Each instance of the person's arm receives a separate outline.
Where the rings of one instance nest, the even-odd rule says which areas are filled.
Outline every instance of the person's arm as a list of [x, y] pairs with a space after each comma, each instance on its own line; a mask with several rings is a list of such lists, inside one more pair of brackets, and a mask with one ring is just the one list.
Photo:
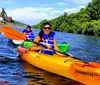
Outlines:
[[[33, 41], [32, 47], [34, 47], [37, 46], [37, 44], [35, 44], [39, 42], [40, 39], [39, 36], [37, 36], [34, 38], [34, 41]], [[35, 42], [36, 42], [36, 43]]]
[[[58, 51], [59, 51], [59, 48], [58, 48], [56, 40], [53, 40], [54, 44], [54, 49]], [[56, 52], [56, 54], [62, 56], [67, 56], [58, 52]], [[72, 54], [69, 54], [70, 57], [72, 57]]]
[[26, 37], [26, 32], [21, 33]]
[[[59, 51], [56, 40], [53, 40], [54, 44], [54, 49], [58, 51]], [[58, 52], [56, 52], [56, 54], [62, 56], [66, 56]]]
[[36, 36], [34, 39], [34, 42], [39, 43], [40, 39], [40, 36]]
[[40, 39], [39, 35], [38, 37], [37, 35], [34, 39], [34, 41], [31, 48], [29, 49], [32, 50], [40, 50], [44, 48], [41, 46], [36, 46], [38, 45], [34, 43], [37, 42], [35, 43], [39, 43]]
[[53, 40], [54, 44], [54, 49], [59, 51], [56, 40]]

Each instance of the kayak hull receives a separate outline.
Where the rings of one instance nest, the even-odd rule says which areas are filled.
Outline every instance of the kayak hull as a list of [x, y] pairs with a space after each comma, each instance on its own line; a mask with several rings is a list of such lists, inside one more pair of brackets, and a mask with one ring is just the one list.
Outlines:
[[27, 51], [29, 52], [22, 52], [19, 48], [18, 50], [19, 54], [20, 54], [22, 59], [35, 66], [42, 69], [50, 72], [53, 73], [60, 75], [64, 77], [69, 78], [75, 80], [84, 84], [91, 85], [100, 85], [100, 67], [96, 67], [95, 65], [91, 64], [84, 66], [84, 63], [82, 61], [74, 59], [74, 58], [67, 57], [63, 57], [56, 55], [50, 56], [52, 55], [47, 55], [35, 52]]
[[[33, 52], [28, 52], [24, 53], [21, 57], [22, 59], [37, 67], [50, 72], [64, 76], [66, 75], [64, 74], [67, 74], [67, 77], [69, 75], [72, 79], [72, 75], [70, 74], [69, 73], [70, 72], [69, 68], [72, 63], [73, 62], [68, 62], [67, 66], [65, 61], [65, 63], [63, 62], [67, 59], [64, 58], [66, 57], [60, 58], [56, 55], [54, 56], [56, 57], [54, 57], [50, 55], [47, 56], [43, 54], [41, 55], [39, 52], [37, 55], [37, 52], [34, 52], [34, 55]], [[72, 58], [66, 58], [70, 60]], [[68, 75], [67, 73], [65, 72], [68, 72]], [[54, 61], [55, 60], [57, 61]], [[55, 63], [57, 64], [54, 64]]]

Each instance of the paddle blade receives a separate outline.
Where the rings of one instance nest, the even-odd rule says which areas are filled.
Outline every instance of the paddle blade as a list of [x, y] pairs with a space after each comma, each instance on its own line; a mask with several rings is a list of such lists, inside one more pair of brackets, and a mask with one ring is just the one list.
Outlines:
[[13, 40], [13, 43], [19, 45], [20, 45], [25, 41], [23, 40]]
[[5, 37], [15, 40], [26, 40], [25, 36], [18, 31], [12, 28], [5, 26], [3, 26], [0, 30], [0, 31]]

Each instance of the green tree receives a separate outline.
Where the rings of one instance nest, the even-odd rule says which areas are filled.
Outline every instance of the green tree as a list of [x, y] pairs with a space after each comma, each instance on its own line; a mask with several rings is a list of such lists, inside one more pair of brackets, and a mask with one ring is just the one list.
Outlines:
[[91, 0], [93, 1], [89, 3], [86, 7], [87, 8], [81, 8], [79, 12], [73, 13], [68, 15], [66, 12], [62, 15], [58, 17], [54, 18], [56, 19], [48, 20], [44, 20], [37, 24], [38, 25], [33, 25], [33, 27], [38, 28], [40, 28], [43, 22], [48, 21], [50, 21], [52, 24], [52, 29], [56, 31], [60, 31], [74, 33], [82, 34], [91, 35], [100, 36], [100, 20], [99, 22], [100, 18], [100, 0]]
[[93, 20], [99, 20], [100, 18], [100, 0], [92, 0], [92, 2], [91, 2], [87, 5], [86, 10], [88, 14], [91, 18]]

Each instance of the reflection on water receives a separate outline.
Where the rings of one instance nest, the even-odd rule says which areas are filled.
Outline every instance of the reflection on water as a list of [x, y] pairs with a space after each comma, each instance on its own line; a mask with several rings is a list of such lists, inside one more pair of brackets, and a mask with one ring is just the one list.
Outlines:
[[28, 79], [27, 80], [26, 84], [29, 85], [84, 85], [77, 82], [63, 77], [50, 73], [37, 68], [31, 65], [26, 62], [23, 62], [22, 65], [22, 68], [25, 72], [26, 74], [23, 76]]

